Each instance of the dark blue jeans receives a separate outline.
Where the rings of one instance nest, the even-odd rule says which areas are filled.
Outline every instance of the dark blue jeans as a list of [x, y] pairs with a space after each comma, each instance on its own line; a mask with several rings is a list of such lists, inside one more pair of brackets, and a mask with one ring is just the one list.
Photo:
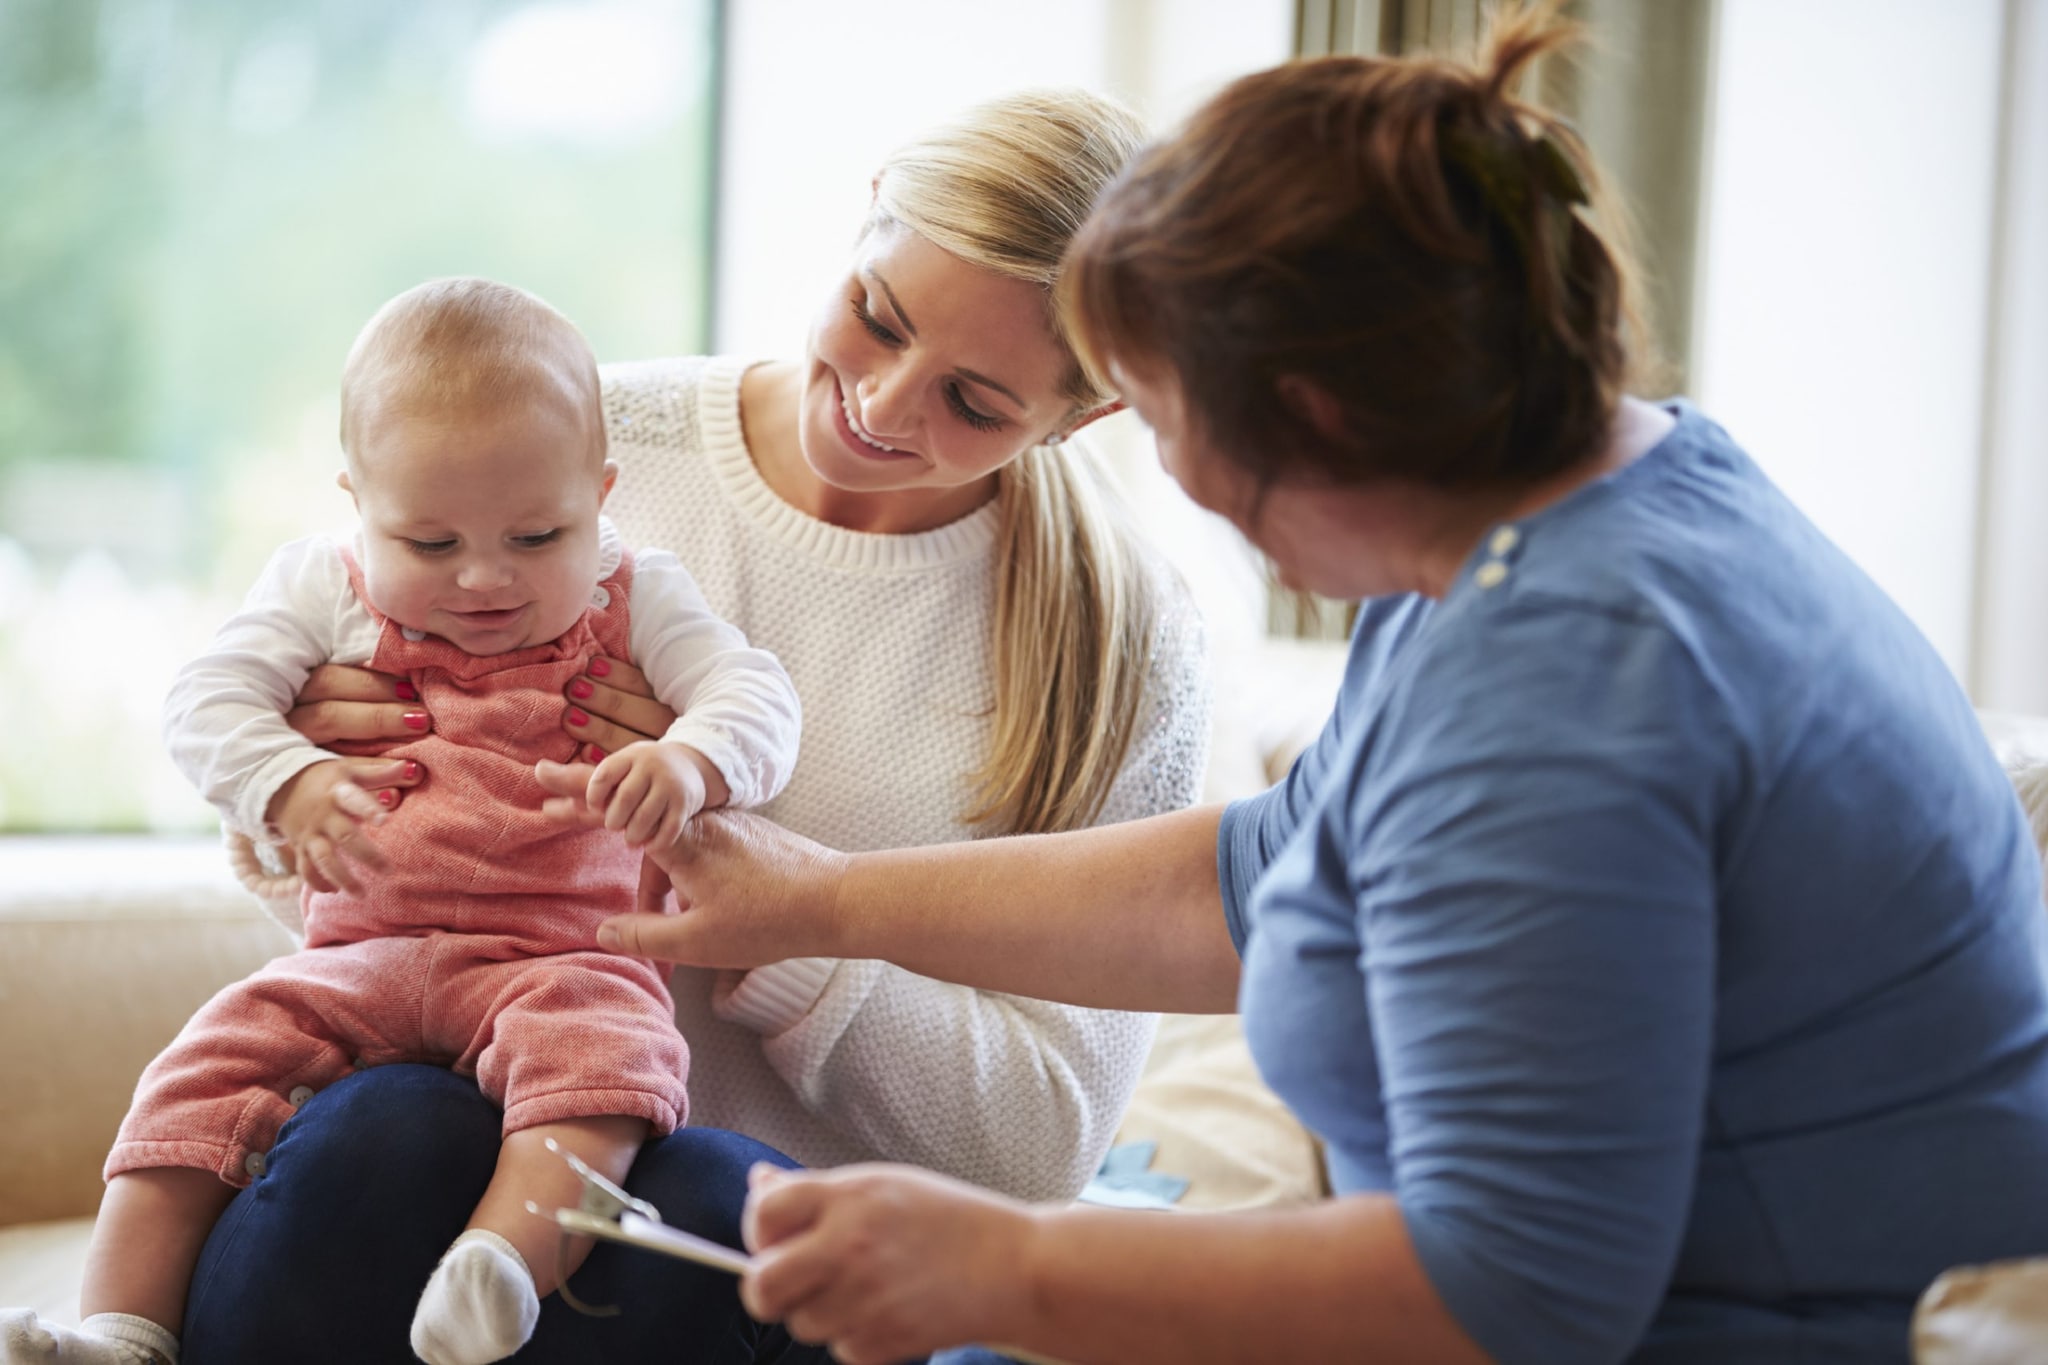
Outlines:
[[[285, 1125], [267, 1159], [267, 1173], [238, 1195], [217, 1224], [199, 1262], [189, 1298], [181, 1359], [189, 1365], [415, 1365], [407, 1337], [417, 1299], [439, 1257], [466, 1223], [495, 1169], [502, 1116], [469, 1079], [429, 1065], [389, 1065], [353, 1075], [317, 1094]], [[554, 1294], [544, 1301], [536, 1336], [515, 1358], [524, 1365], [602, 1361], [609, 1365], [823, 1365], [825, 1351], [792, 1342], [778, 1326], [758, 1324], [743, 1311], [730, 1275], [636, 1249], [600, 1244], [570, 1283], [583, 1302], [622, 1306], [616, 1318], [583, 1317]], [[723, 1130], [687, 1128], [643, 1148], [625, 1183], [631, 1192], [654, 1203], [668, 1223], [736, 1247], [748, 1169], [756, 1161], [797, 1164], [757, 1141]]]

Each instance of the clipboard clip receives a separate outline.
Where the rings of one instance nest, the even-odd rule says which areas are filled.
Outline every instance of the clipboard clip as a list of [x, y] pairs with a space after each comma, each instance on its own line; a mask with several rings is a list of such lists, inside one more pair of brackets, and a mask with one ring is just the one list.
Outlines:
[[[612, 1317], [623, 1312], [619, 1306], [593, 1306], [578, 1299], [568, 1287], [565, 1266], [569, 1237], [579, 1235], [610, 1241], [685, 1260], [735, 1275], [747, 1275], [754, 1265], [749, 1255], [663, 1223], [656, 1207], [648, 1202], [631, 1195], [549, 1138], [544, 1145], [561, 1157], [578, 1177], [581, 1187], [578, 1207], [548, 1210], [529, 1200], [525, 1205], [528, 1212], [552, 1220], [561, 1232], [557, 1263], [558, 1292], [572, 1309], [587, 1316]], [[992, 1347], [1023, 1365], [1057, 1365], [1048, 1360], [1011, 1346]]]
[[623, 1311], [618, 1305], [591, 1305], [579, 1299], [569, 1287], [566, 1265], [570, 1236], [583, 1235], [602, 1238], [619, 1228], [623, 1216], [630, 1212], [657, 1224], [661, 1221], [659, 1211], [649, 1202], [631, 1195], [550, 1138], [545, 1140], [546, 1149], [562, 1157], [581, 1182], [578, 1206], [548, 1211], [529, 1199], [525, 1205], [528, 1212], [552, 1220], [561, 1232], [557, 1255], [557, 1286], [563, 1301], [577, 1312], [594, 1317], [616, 1317]]

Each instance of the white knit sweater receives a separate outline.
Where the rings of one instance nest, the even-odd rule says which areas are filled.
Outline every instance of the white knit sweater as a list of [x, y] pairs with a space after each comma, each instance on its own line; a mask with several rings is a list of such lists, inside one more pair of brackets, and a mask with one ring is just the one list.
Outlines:
[[[627, 542], [671, 549], [692, 571], [711, 608], [781, 660], [796, 683], [806, 722], [794, 779], [764, 813], [825, 844], [850, 851], [970, 839], [968, 777], [988, 746], [996, 504], [928, 533], [880, 536], [827, 525], [786, 504], [763, 482], [743, 441], [737, 400], [743, 361], [691, 358], [608, 366], [603, 372], [607, 427], [621, 475], [607, 508]], [[1153, 1016], [1075, 1008], [941, 983], [874, 960], [795, 959], [743, 974], [679, 968], [674, 980], [678, 1022], [691, 1050], [692, 1123], [744, 1132], [811, 1166], [880, 1159], [911, 1162], [1029, 1200], [1072, 1198], [1098, 1166], [1136, 1081], [1152, 1035]], [[1206, 755], [1209, 702], [1205, 645], [1198, 615], [1176, 579], [1156, 574], [1163, 605], [1139, 726], [1100, 822], [1128, 820], [1191, 804], [1199, 791]]]

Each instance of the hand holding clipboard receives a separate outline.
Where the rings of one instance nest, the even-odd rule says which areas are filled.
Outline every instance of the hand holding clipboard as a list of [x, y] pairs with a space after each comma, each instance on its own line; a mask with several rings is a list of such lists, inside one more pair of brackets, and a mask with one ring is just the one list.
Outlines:
[[[529, 1201], [527, 1211], [552, 1220], [567, 1235], [584, 1235], [685, 1260], [739, 1276], [752, 1271], [756, 1260], [743, 1252], [664, 1224], [652, 1203], [635, 1198], [549, 1139], [546, 1146], [564, 1159], [581, 1180], [582, 1192], [578, 1207], [548, 1211]], [[595, 1316], [616, 1316], [620, 1308], [586, 1305], [573, 1296], [564, 1276], [557, 1291], [574, 1310]], [[1025, 1365], [1056, 1365], [1060, 1363], [1008, 1347], [991, 1347]]]

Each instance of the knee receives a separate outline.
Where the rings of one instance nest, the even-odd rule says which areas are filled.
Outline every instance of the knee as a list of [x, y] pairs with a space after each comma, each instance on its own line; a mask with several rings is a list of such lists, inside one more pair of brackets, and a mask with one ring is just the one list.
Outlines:
[[800, 1164], [761, 1142], [730, 1131], [710, 1128], [684, 1128], [643, 1147], [625, 1182], [629, 1192], [654, 1204], [668, 1224], [731, 1246], [740, 1246], [740, 1217], [746, 1196], [748, 1168], [761, 1161], [787, 1169]]
[[479, 1194], [495, 1164], [502, 1123], [499, 1112], [472, 1080], [434, 1065], [394, 1064], [356, 1072], [310, 1097], [281, 1131], [269, 1163], [272, 1176], [310, 1169], [330, 1178], [355, 1179], [386, 1187], [395, 1182], [433, 1189], [475, 1184]]
[[[186, 1358], [238, 1363], [289, 1359], [362, 1361], [410, 1358], [405, 1345], [412, 1305], [438, 1257], [463, 1226], [491, 1178], [499, 1143], [499, 1114], [471, 1081], [441, 1068], [398, 1064], [356, 1073], [313, 1095], [281, 1129], [263, 1175], [237, 1196], [216, 1225], [195, 1270], [186, 1316]], [[317, 1323], [319, 1347], [309, 1350], [308, 1323]]]

